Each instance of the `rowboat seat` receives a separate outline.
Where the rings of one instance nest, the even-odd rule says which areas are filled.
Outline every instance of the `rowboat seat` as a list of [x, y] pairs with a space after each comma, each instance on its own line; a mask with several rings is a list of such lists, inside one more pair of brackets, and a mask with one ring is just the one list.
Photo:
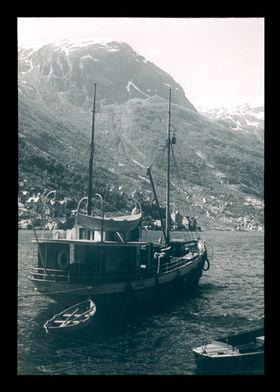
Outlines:
[[[90, 320], [95, 313], [96, 307], [92, 300], [88, 300], [81, 303], [68, 309], [65, 309], [64, 312], [59, 313], [45, 323], [44, 327], [47, 333], [55, 333], [53, 334], [59, 333], [75, 331], [83, 327], [87, 326]], [[79, 306], [83, 304], [85, 306]]]
[[233, 347], [233, 346], [220, 342], [216, 341], [211, 341], [213, 342], [209, 344], [204, 347], [204, 350], [206, 351], [202, 351], [210, 357], [215, 357], [221, 355], [237, 355], [236, 349], [235, 351]]

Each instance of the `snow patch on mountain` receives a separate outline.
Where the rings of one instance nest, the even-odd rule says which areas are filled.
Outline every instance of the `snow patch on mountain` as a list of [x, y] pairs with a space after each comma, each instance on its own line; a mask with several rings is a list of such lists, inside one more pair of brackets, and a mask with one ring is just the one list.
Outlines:
[[144, 166], [140, 163], [134, 159], [131, 159], [136, 165], [140, 166], [140, 167], [145, 169], [147, 167]]
[[245, 122], [246, 120], [247, 125], [254, 126], [256, 127], [260, 124], [257, 122], [253, 122], [246, 119]]
[[96, 58], [94, 58], [91, 56], [87, 54], [87, 55], [81, 57], [81, 60], [89, 59], [96, 62], [102, 62], [98, 59]]
[[66, 39], [50, 44], [52, 45], [56, 48], [55, 51], [61, 51], [68, 55], [72, 52], [76, 51], [78, 49], [85, 48], [91, 45], [100, 45], [105, 51], [110, 52], [116, 52], [120, 50], [119, 48], [120, 47], [115, 44], [113, 44], [111, 40], [107, 39], [99, 39], [95, 40], [91, 39]]
[[238, 131], [243, 129], [241, 127], [237, 125], [236, 127], [233, 127], [230, 129]]
[[257, 113], [254, 113], [254, 116], [259, 120], [264, 120], [264, 111], [261, 111]]
[[131, 89], [131, 86], [139, 92], [145, 96], [149, 98], [149, 97], [150, 96], [145, 93], [140, 89], [131, 81], [129, 81], [126, 87], [127, 91], [131, 94], [130, 87]]
[[204, 155], [201, 151], [196, 151], [196, 155], [205, 162], [206, 165], [211, 168], [214, 168], [214, 166], [207, 161], [206, 157], [205, 153]]
[[202, 159], [202, 160], [206, 160], [205, 156], [206, 155], [201, 152], [202, 151], [197, 151], [196, 153], [198, 157]]
[[118, 52], [119, 50], [119, 48], [115, 48], [110, 47], [106, 48], [106, 51], [109, 52]]
[[199, 112], [204, 116], [212, 121], [217, 122], [220, 124], [228, 127], [235, 131], [246, 134], [250, 134], [256, 136], [259, 141], [264, 142], [264, 106], [254, 106], [250, 104], [246, 103], [235, 107], [226, 108], [226, 107], [206, 109], [207, 108], [198, 107]]
[[138, 175], [138, 177], [149, 184], [150, 184], [149, 180], [146, 178], [140, 175]]

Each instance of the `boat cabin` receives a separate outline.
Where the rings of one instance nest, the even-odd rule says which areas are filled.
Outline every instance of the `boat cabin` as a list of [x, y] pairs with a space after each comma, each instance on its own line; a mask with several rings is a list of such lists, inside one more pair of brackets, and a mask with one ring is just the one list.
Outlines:
[[[121, 280], [149, 274], [156, 269], [154, 257], [154, 253], [160, 250], [160, 246], [150, 243], [138, 241], [139, 233], [138, 229], [131, 232], [122, 233], [114, 232], [104, 232], [102, 242], [100, 231], [91, 231], [89, 236], [88, 230], [81, 227], [77, 227], [70, 232], [55, 231], [54, 238], [40, 238], [38, 241], [38, 265], [33, 270], [33, 276], [38, 279], [45, 277], [48, 273], [48, 278], [56, 280], [65, 280], [66, 278], [73, 283], [77, 281], [90, 282], [100, 279], [115, 280]], [[74, 238], [76, 234], [78, 238]]]

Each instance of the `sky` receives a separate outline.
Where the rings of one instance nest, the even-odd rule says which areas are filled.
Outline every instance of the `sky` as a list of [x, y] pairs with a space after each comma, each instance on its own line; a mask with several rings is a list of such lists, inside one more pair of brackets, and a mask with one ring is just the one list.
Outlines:
[[42, 18], [31, 18], [18, 18], [18, 46], [25, 46], [41, 45], [65, 39], [92, 39], [96, 41], [110, 40], [125, 42], [131, 46], [135, 51], [171, 75], [183, 87], [186, 97], [197, 107], [204, 108], [229, 107], [247, 103], [255, 105], [264, 105], [264, 18], [116, 18], [84, 18], [74, 17], [60, 18], [56, 17]]

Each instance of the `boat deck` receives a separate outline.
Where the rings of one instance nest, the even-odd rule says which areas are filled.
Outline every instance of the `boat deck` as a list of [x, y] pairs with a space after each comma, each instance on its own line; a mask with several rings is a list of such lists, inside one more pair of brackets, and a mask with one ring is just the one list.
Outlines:
[[195, 349], [194, 350], [196, 353], [204, 355], [210, 357], [218, 356], [222, 355], [225, 356], [231, 355], [229, 356], [235, 355], [239, 355], [239, 350], [233, 346], [224, 343], [216, 342], [212, 342], [212, 343], [205, 345], [207, 346], [202, 346]]

